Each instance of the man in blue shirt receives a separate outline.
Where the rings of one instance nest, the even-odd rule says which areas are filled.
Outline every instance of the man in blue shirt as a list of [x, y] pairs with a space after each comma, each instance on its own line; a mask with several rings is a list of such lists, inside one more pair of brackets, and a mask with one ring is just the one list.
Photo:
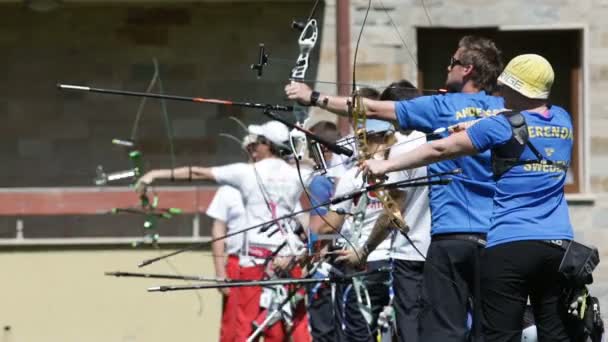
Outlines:
[[417, 167], [438, 161], [491, 150], [493, 174], [497, 180], [492, 221], [482, 265], [482, 291], [485, 337], [487, 342], [498, 341], [521, 341], [521, 325], [528, 295], [532, 303], [540, 341], [570, 341], [564, 324], [560, 298], [564, 288], [558, 269], [566, 248], [574, 238], [563, 190], [573, 142], [573, 131], [570, 115], [562, 108], [548, 104], [548, 98], [554, 77], [552, 66], [541, 55], [519, 55], [511, 61], [497, 80], [504, 85], [503, 95], [506, 107], [514, 111], [481, 120], [464, 131], [423, 146], [407, 155], [400, 155], [390, 161], [367, 161], [362, 167], [364, 171], [379, 174]]
[[[467, 315], [470, 298], [479, 298], [478, 274], [479, 254], [485, 243], [485, 235], [490, 225], [494, 184], [491, 174], [489, 152], [478, 155], [429, 165], [428, 174], [461, 169], [463, 174], [454, 177], [454, 182], [450, 187], [434, 186], [430, 190], [431, 226], [432, 239], [427, 254], [427, 265], [424, 269], [423, 288], [424, 309], [420, 321], [421, 341], [461, 342], [468, 338]], [[496, 80], [503, 67], [500, 52], [492, 41], [481, 37], [465, 36], [460, 41], [447, 69], [446, 87], [450, 93], [443, 95], [425, 96], [406, 101], [375, 101], [364, 99], [368, 117], [399, 122], [399, 127], [430, 133], [438, 129], [494, 115], [504, 109], [503, 99], [489, 95], [496, 90]], [[347, 115], [349, 98], [325, 95], [313, 91], [302, 83], [291, 83], [285, 87], [285, 92], [290, 99], [306, 104], [318, 105], [337, 114]], [[479, 320], [481, 315], [477, 312], [473, 326], [476, 337], [480, 335]]]

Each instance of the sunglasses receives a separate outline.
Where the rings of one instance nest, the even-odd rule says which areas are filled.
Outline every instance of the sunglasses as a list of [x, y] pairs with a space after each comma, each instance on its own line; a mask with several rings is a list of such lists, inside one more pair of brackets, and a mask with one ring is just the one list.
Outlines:
[[457, 65], [461, 65], [462, 67], [463, 63], [461, 61], [452, 56], [451, 58], [450, 56], [449, 67], [452, 68]]

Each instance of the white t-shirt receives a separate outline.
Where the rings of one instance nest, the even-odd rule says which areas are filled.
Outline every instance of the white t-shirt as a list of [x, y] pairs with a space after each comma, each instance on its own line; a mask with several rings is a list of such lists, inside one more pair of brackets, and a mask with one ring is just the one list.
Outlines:
[[329, 161], [327, 161], [328, 170], [327, 177], [339, 178], [350, 168], [354, 165], [354, 161], [350, 161], [348, 156], [340, 155], [334, 153]]
[[[410, 227], [410, 236], [420, 251], [426, 253], [430, 239], [430, 218], [428, 204], [428, 186], [419, 188], [406, 188], [406, 204], [402, 210], [405, 214], [405, 219]], [[366, 194], [368, 200], [366, 212], [361, 231], [361, 235], [358, 241], [358, 247], [362, 246], [367, 240], [376, 221], [384, 209], [382, 203], [371, 193]], [[355, 176], [358, 168], [352, 168], [345, 173], [338, 183], [336, 191], [337, 196], [352, 192], [361, 189], [363, 185], [362, 175]], [[423, 260], [399, 233], [395, 240], [396, 253], [392, 256], [398, 259], [417, 260]], [[421, 135], [413, 133], [406, 137], [396, 132], [397, 141], [389, 155], [400, 154], [409, 151], [417, 146], [418, 142], [404, 143]], [[368, 261], [387, 260], [391, 254], [391, 236], [389, 236], [368, 256]], [[387, 182], [394, 182], [426, 175], [426, 168], [417, 168], [419, 169], [401, 171], [389, 173]], [[350, 213], [354, 212], [356, 204], [352, 199], [332, 206], [333, 210], [342, 209]], [[350, 240], [353, 236], [354, 232], [350, 230], [341, 232]], [[423, 144], [426, 140], [418, 138]], [[410, 249], [416, 254], [411, 254]]]
[[[228, 186], [221, 186], [216, 192], [206, 212], [209, 217], [225, 222], [228, 235], [246, 227], [245, 211], [241, 194], [238, 189]], [[225, 240], [226, 250], [226, 254], [237, 254], [241, 249], [243, 242], [243, 237], [241, 233], [230, 237]]]
[[[268, 158], [252, 164], [238, 163], [212, 168], [212, 173], [218, 183], [232, 186], [240, 191], [245, 208], [246, 228], [292, 213], [298, 208], [301, 188], [296, 170], [283, 160], [276, 158]], [[245, 233], [244, 253], [247, 254], [251, 247], [262, 248], [273, 251], [284, 241], [285, 237], [280, 231], [270, 236], [268, 235], [278, 228], [274, 225], [264, 232], [261, 232], [262, 227], [251, 230]], [[261, 263], [265, 259], [257, 259], [250, 257], [244, 256], [239, 259], [242, 266], [251, 266]], [[291, 231], [296, 226], [293, 218], [279, 223], [286, 232]], [[284, 248], [281, 254], [291, 254], [288, 248]], [[274, 215], [268, 205], [274, 208]]]
[[[327, 162], [329, 169], [327, 175], [335, 179], [336, 185], [339, 181], [345, 175], [347, 171], [355, 166], [356, 160], [351, 160], [352, 157], [356, 157], [356, 147], [351, 140], [346, 140], [348, 141], [341, 144], [354, 152], [351, 157], [333, 153], [331, 160]], [[349, 245], [342, 236], [344, 236], [350, 239], [350, 228], [352, 224], [352, 216], [347, 215], [340, 230], [340, 234], [336, 241], [338, 245], [345, 246]], [[352, 134], [351, 134], [342, 139], [352, 139]], [[332, 234], [337, 234], [336, 232], [332, 232]]]
[[[405, 202], [404, 218], [410, 229], [408, 235], [418, 250], [426, 256], [427, 251], [430, 243], [430, 234], [431, 220], [429, 204], [429, 186], [422, 187], [412, 187], [403, 189], [406, 197]], [[414, 248], [401, 233], [396, 232], [391, 253], [392, 258], [400, 260], [407, 260], [424, 261], [424, 259]], [[406, 153], [426, 143], [425, 135], [420, 132], [414, 131], [406, 136], [402, 134], [398, 143], [402, 144], [392, 149], [398, 154]], [[411, 170], [406, 170], [409, 179], [423, 177], [427, 175], [427, 167], [421, 167]], [[402, 142], [411, 140], [411, 142], [401, 143]], [[425, 182], [423, 178], [420, 182]]]

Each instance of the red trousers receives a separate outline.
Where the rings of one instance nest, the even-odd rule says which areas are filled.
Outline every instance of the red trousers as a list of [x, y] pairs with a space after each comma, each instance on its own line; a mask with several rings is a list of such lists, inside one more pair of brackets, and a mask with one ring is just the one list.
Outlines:
[[[261, 322], [264, 318], [261, 315], [265, 309], [260, 308], [260, 297], [263, 289], [259, 287], [245, 287], [239, 288], [239, 321], [237, 335], [237, 340], [240, 342], [245, 341], [254, 332], [252, 322], [257, 319]], [[311, 337], [308, 328], [308, 322], [306, 309], [304, 301], [300, 301], [293, 314], [293, 326], [288, 331], [281, 320], [264, 330], [264, 342], [281, 342], [288, 341], [290, 335], [294, 342], [311, 342]], [[257, 266], [255, 267], [242, 267], [240, 273], [240, 279], [245, 280], [258, 280], [262, 279], [264, 272], [263, 266]], [[292, 277], [301, 277], [301, 271], [299, 268], [292, 271]]]
[[[240, 288], [236, 287], [235, 288], [231, 288], [228, 295], [223, 297], [223, 305], [220, 334], [220, 342], [238, 342], [237, 333], [239, 329], [239, 318], [238, 320], [239, 310], [238, 301]], [[239, 279], [240, 275], [239, 256], [230, 255], [226, 265], [226, 277], [230, 279]]]

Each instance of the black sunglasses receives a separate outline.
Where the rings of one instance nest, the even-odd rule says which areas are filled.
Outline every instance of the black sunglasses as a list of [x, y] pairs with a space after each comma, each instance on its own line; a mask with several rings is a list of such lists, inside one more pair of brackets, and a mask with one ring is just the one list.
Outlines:
[[457, 65], [461, 65], [462, 67], [463, 63], [461, 61], [452, 56], [451, 58], [450, 56], [449, 67], [452, 68]]

